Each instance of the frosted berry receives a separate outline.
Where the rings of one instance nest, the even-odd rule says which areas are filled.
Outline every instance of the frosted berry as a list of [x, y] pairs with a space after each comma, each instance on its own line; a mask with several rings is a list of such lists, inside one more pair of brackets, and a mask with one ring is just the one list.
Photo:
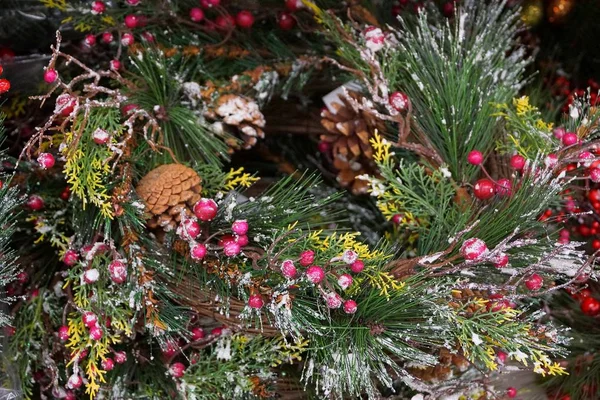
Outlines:
[[73, 112], [76, 105], [77, 101], [67, 93], [62, 93], [64, 94], [59, 95], [56, 100], [54, 112], [59, 113], [63, 116], [69, 116]]
[[332, 309], [336, 309], [341, 307], [343, 300], [340, 295], [334, 292], [330, 292], [326, 294], [325, 293], [325, 297], [326, 303], [328, 308]]
[[64, 396], [64, 400], [76, 400], [76, 396], [74, 392], [70, 391], [66, 391]]
[[297, 11], [305, 6], [304, 5], [302, 2], [302, 0], [286, 0], [285, 3], [286, 8], [290, 11], [293, 12]]
[[57, 80], [58, 76], [57, 70], [49, 68], [45, 70], [44, 75], [44, 81], [49, 84], [53, 83]]
[[169, 372], [172, 376], [176, 378], [182, 378], [185, 372], [185, 365], [179, 362], [177, 362], [172, 364], [169, 368]]
[[236, 235], [235, 241], [242, 247], [247, 246], [249, 242], [249, 239], [247, 235]]
[[113, 369], [114, 369], [115, 364], [113, 360], [111, 358], [107, 358], [101, 362], [101, 366], [102, 370], [106, 371], [110, 371]]
[[213, 219], [217, 214], [218, 210], [218, 206], [214, 200], [210, 199], [202, 198], [195, 204], [193, 210], [196, 216], [202, 221], [209, 221]]
[[192, 219], [185, 219], [179, 226], [177, 232], [181, 238], [186, 239], [196, 239], [201, 232], [201, 228], [198, 222]]
[[600, 168], [594, 168], [590, 170], [590, 180], [595, 183], [599, 183], [600, 181]]
[[483, 155], [480, 151], [476, 150], [473, 150], [468, 154], [467, 159], [468, 163], [469, 163], [473, 165], [478, 165], [482, 164], [484, 157], [483, 159]]
[[562, 138], [562, 143], [566, 146], [570, 146], [576, 144], [578, 141], [578, 137], [575, 133], [571, 132], [568, 132], [564, 134]]
[[174, 355], [178, 353], [178, 349], [176, 345], [174, 343], [170, 342], [169, 341], [166, 345], [166, 346], [163, 350], [162, 348], [162, 353], [165, 357], [169, 358], [174, 356]]
[[474, 187], [474, 196], [480, 200], [485, 200], [489, 199], [493, 197], [495, 193], [495, 185], [490, 179], [484, 178], [477, 181]]
[[[278, 17], [278, 25], [280, 29], [285, 31], [290, 30], [294, 28], [296, 24], [296, 20], [292, 14], [288, 12], [281, 12]], [[326, 142], [321, 142], [320, 141], [319, 146], [320, 152], [321, 150], [321, 143], [328, 143]], [[321, 152], [325, 153], [328, 151], [323, 151]]]
[[244, 10], [242, 11], [241, 11], [237, 14], [235, 19], [237, 26], [241, 27], [246, 29], [251, 27], [254, 23], [255, 19], [251, 12], [247, 11], [248, 10]]
[[351, 250], [345, 250], [342, 256], [343, 261], [347, 264], [350, 265], [357, 261], [358, 259], [358, 255], [355, 251]]
[[125, 16], [124, 22], [127, 28], [132, 29], [133, 29], [139, 26], [140, 21], [138, 16], [133, 14], [130, 14]]
[[506, 391], [507, 396], [510, 398], [515, 398], [517, 394], [517, 389], [513, 387], [509, 387]]
[[106, 11], [106, 6], [104, 2], [100, 1], [94, 1], [92, 4], [92, 14], [97, 15], [104, 13], [105, 9]]
[[134, 43], [134, 36], [130, 33], [124, 33], [121, 37], [121, 44], [124, 46], [129, 46]]
[[120, 70], [121, 68], [121, 62], [118, 60], [114, 59], [110, 61], [109, 65], [111, 70], [116, 71]]
[[82, 320], [85, 326], [89, 328], [96, 326], [98, 321], [97, 317], [94, 313], [90, 311], [85, 311], [82, 316]]
[[518, 155], [513, 155], [510, 160], [510, 164], [512, 168], [519, 171], [523, 169], [525, 165], [526, 161], [524, 157], [520, 155], [516, 154]]
[[506, 178], [501, 178], [496, 181], [495, 190], [497, 194], [503, 197], [508, 197], [512, 195], [512, 184], [510, 180]]
[[554, 168], [558, 163], [558, 159], [557, 155], [553, 154], [548, 154], [544, 160], [544, 163], [547, 168]]
[[345, 290], [352, 285], [353, 279], [351, 275], [347, 274], [343, 274], [338, 277], [338, 285], [343, 289], [341, 290]]
[[288, 260], [283, 261], [282, 265], [281, 266], [281, 271], [284, 277], [288, 279], [292, 279], [296, 276], [297, 272], [297, 270], [295, 266], [293, 261], [288, 259]]
[[483, 240], [476, 238], [470, 238], [465, 241], [462, 245], [460, 251], [461, 255], [468, 261], [475, 261], [481, 259], [488, 252], [488, 248]]
[[196, 7], [191, 9], [190, 10], [189, 15], [191, 20], [194, 22], [199, 22], [203, 20], [204, 18], [204, 13], [202, 10], [202, 9]]
[[370, 26], [365, 29], [363, 35], [366, 46], [373, 52], [377, 52], [383, 48], [385, 43], [385, 36], [383, 32], [380, 28], [374, 26]]
[[591, 165], [591, 162], [595, 157], [591, 152], [587, 151], [582, 151], [578, 156], [579, 161], [581, 162], [583, 166], [588, 167]]
[[110, 263], [108, 268], [109, 270], [110, 277], [113, 282], [117, 284], [121, 284], [125, 282], [127, 278], [127, 267], [125, 263], [120, 260], [115, 260]]
[[117, 364], [122, 364], [126, 362], [127, 358], [127, 356], [125, 352], [123, 351], [116, 351], [114, 354], [114, 359]]
[[8, 92], [10, 89], [10, 81], [9, 81], [6, 79], [0, 79], [0, 94], [2, 94]]
[[105, 130], [101, 128], [97, 128], [93, 133], [92, 136], [93, 140], [96, 144], [103, 145], [107, 144], [109, 142], [110, 138], [110, 137], [109, 133]]
[[141, 35], [143, 40], [147, 41], [145, 42], [153, 43], [155, 39], [153, 34], [150, 32], [143, 32]]
[[553, 130], [553, 134], [556, 139], [561, 140], [566, 132], [565, 128], [561, 127], [558, 127]]
[[192, 339], [193, 341], [197, 341], [202, 339], [205, 337], [205, 333], [203, 329], [199, 327], [196, 327], [191, 330], [192, 335]]
[[92, 34], [89, 34], [85, 36], [84, 42], [86, 45], [91, 47], [95, 45], [96, 43], [96, 36]]
[[26, 203], [27, 207], [34, 211], [38, 211], [44, 208], [44, 202], [42, 198], [40, 196], [36, 195], [31, 195], [28, 199]]
[[409, 99], [407, 95], [401, 92], [395, 92], [390, 95], [389, 100], [390, 105], [397, 111], [401, 112], [406, 110], [408, 108], [409, 104]]
[[404, 217], [403, 214], [394, 214], [391, 219], [392, 223], [393, 223], [396, 225], [400, 225]]
[[200, 0], [200, 5], [204, 8], [209, 8], [216, 7], [220, 5], [220, 0]]
[[233, 257], [237, 255], [241, 252], [241, 247], [237, 242], [233, 241], [228, 241], [224, 243], [223, 248], [223, 252], [226, 256], [231, 257]]
[[312, 250], [304, 250], [300, 255], [300, 259], [299, 261], [300, 265], [305, 267], [308, 266], [314, 262], [315, 256], [315, 252]]
[[128, 105], [123, 106], [121, 110], [122, 114], [126, 116], [130, 115], [140, 107], [136, 104], [126, 104]]
[[83, 274], [83, 279], [86, 284], [91, 284], [96, 282], [99, 278], [99, 272], [98, 270], [94, 268], [95, 269], [90, 269], [85, 271]]
[[236, 220], [232, 225], [232, 230], [235, 234], [239, 235], [243, 235], [247, 234], [249, 228], [248, 223], [246, 220]]
[[354, 314], [357, 310], [357, 305], [356, 301], [352, 300], [346, 300], [343, 305], [344, 312], [348, 314]]
[[70, 376], [66, 385], [67, 388], [72, 389], [77, 389], [81, 387], [83, 383], [83, 379], [78, 374], [74, 374]]
[[64, 341], [68, 340], [70, 336], [69, 334], [69, 330], [68, 326], [64, 325], [58, 329], [58, 336], [59, 340], [64, 342]]
[[52, 168], [55, 164], [55, 159], [53, 155], [49, 153], [42, 153], [38, 156], [37, 161], [43, 169], [47, 169]]
[[496, 353], [496, 356], [498, 360], [501, 364], [505, 364], [507, 360], [508, 356], [507, 353], [504, 352], [500, 350], [499, 349]]
[[112, 42], [114, 38], [113, 34], [109, 32], [104, 32], [101, 37], [103, 42], [106, 44], [108, 44]]
[[190, 252], [190, 256], [195, 260], [199, 260], [203, 259], [206, 255], [207, 254], [207, 250], [205, 245], [201, 243], [197, 243], [191, 248]]
[[260, 309], [262, 308], [264, 304], [264, 300], [262, 298], [259, 294], [253, 294], [255, 295], [251, 295], [248, 301], [248, 306], [255, 309]]
[[583, 313], [589, 316], [596, 316], [600, 314], [600, 301], [592, 297], [586, 297], [581, 303], [580, 307]]
[[306, 271], [306, 275], [307, 277], [312, 283], [317, 284], [321, 282], [325, 278], [325, 274], [323, 270], [320, 266], [310, 266]]
[[364, 262], [361, 260], [357, 260], [352, 264], [350, 268], [353, 273], [359, 273], [363, 271], [364, 269]]
[[531, 291], [536, 291], [540, 289], [543, 285], [543, 279], [540, 275], [536, 274], [532, 274], [531, 276], [527, 278], [525, 282], [525, 286]]
[[65, 252], [63, 259], [64, 264], [68, 266], [72, 266], [76, 264], [79, 258], [78, 253], [74, 250], [70, 249]]
[[494, 258], [493, 262], [495, 267], [498, 268], [502, 268], [508, 265], [509, 259], [508, 255], [507, 255], [503, 253], [500, 254]]

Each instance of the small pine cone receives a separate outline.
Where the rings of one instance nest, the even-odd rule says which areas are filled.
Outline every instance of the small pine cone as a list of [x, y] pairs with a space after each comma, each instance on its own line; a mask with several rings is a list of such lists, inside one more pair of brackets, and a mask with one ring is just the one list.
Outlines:
[[201, 198], [200, 194], [202, 189], [200, 176], [191, 168], [178, 164], [168, 164], [157, 167], [141, 179], [136, 188], [137, 193], [146, 206], [148, 224], [149, 228], [162, 228], [166, 231], [173, 229], [181, 219], [181, 214], [184, 213], [189, 216], [193, 215], [192, 211], [193, 205]]
[[255, 145], [259, 138], [264, 138], [264, 128], [266, 124], [264, 116], [260, 110], [258, 104], [254, 101], [237, 95], [227, 94], [222, 96], [216, 101], [216, 105], [214, 109], [208, 111], [205, 115], [209, 118], [221, 118], [224, 124], [237, 128], [240, 135], [244, 142], [243, 148], [248, 149]]

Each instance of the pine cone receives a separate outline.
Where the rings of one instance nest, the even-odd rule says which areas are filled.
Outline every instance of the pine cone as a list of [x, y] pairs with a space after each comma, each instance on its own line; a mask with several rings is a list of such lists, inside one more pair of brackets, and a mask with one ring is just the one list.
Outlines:
[[224, 124], [237, 128], [244, 143], [243, 148], [248, 149], [254, 146], [257, 142], [258, 138], [264, 138], [265, 119], [256, 102], [238, 95], [227, 94], [222, 96], [217, 100], [215, 108], [207, 113], [206, 116], [214, 119], [221, 118]]
[[147, 225], [151, 228], [162, 227], [166, 231], [173, 229], [181, 219], [181, 214], [193, 215], [192, 208], [199, 199], [202, 188], [200, 176], [191, 168], [178, 164], [166, 164], [155, 168], [140, 180], [136, 189], [137, 193], [144, 202], [149, 220]]
[[[322, 111], [321, 123], [328, 133], [321, 135], [321, 140], [332, 144], [332, 154], [334, 158], [334, 167], [339, 170], [338, 180], [342, 186], [349, 187], [356, 194], [366, 193], [368, 183], [355, 177], [364, 174], [375, 174], [375, 165], [372, 160], [373, 156], [373, 149], [370, 142], [375, 130], [384, 131], [385, 127], [384, 123], [369, 112], [354, 109], [351, 103], [345, 96], [341, 96], [340, 103], [332, 103], [337, 112], [333, 113], [326, 109]], [[350, 90], [347, 94], [353, 99], [360, 102], [362, 95]]]

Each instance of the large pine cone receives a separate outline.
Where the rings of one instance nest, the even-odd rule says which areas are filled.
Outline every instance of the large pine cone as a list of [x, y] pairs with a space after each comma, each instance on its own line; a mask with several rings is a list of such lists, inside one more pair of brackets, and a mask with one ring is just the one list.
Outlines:
[[165, 164], [154, 169], [141, 179], [136, 188], [137, 193], [144, 202], [149, 220], [147, 225], [151, 228], [161, 227], [166, 231], [174, 229], [181, 218], [181, 214], [184, 213], [189, 216], [193, 215], [192, 209], [195, 203], [201, 198], [200, 194], [202, 189], [200, 176], [192, 169], [180, 164]]

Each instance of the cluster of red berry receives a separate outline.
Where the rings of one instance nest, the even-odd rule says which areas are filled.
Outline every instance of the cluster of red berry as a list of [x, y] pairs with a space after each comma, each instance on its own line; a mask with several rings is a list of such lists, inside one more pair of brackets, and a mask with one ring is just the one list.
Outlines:
[[[0, 95], [7, 92], [10, 88], [10, 83], [7, 79], [3, 78], [0, 78]], [[0, 74], [1, 76], [3, 72], [3, 68], [0, 64]]]
[[[569, 112], [569, 107], [573, 102], [576, 97], [584, 97], [586, 94], [586, 90], [581, 88], [574, 88], [571, 81], [564, 76], [558, 76], [552, 82], [546, 81], [550, 86], [553, 95], [558, 98], [566, 100], [561, 111], [565, 112]], [[590, 88], [590, 105], [600, 105], [600, 99], [598, 96], [598, 92], [600, 89], [600, 85], [593, 79], [588, 79], [586, 87]]]

